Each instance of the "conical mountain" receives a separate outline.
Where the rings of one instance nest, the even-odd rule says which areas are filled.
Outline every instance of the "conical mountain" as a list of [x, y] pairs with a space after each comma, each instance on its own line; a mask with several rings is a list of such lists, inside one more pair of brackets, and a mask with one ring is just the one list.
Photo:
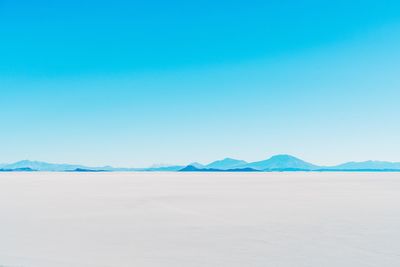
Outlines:
[[247, 164], [247, 162], [242, 160], [239, 160], [231, 158], [226, 158], [222, 160], [215, 161], [207, 165], [206, 164], [206, 168], [218, 169], [223, 170], [239, 168]]
[[290, 169], [307, 170], [311, 170], [318, 169], [319, 167], [313, 164], [304, 161], [300, 159], [290, 155], [276, 155], [266, 160], [250, 163], [244, 166], [260, 170], [281, 170]]

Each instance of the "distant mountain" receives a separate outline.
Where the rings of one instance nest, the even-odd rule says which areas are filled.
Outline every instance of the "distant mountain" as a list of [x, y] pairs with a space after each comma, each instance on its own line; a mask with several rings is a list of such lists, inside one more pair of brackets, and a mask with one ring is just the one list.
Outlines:
[[335, 166], [329, 167], [322, 167], [302, 160], [296, 157], [289, 155], [277, 155], [265, 160], [248, 163], [244, 161], [230, 158], [216, 161], [204, 166], [200, 164], [196, 165], [191, 164], [181, 171], [220, 171], [229, 170], [231, 171], [235, 169], [245, 171], [246, 171], [246, 168], [264, 171], [293, 172], [294, 171], [365, 171], [371, 170], [372, 171], [393, 171], [400, 170], [400, 162], [369, 161], [361, 162], [350, 162]]
[[189, 164], [190, 165], [200, 169], [205, 168], [205, 165], [202, 164], [197, 162], [194, 162]]
[[318, 169], [313, 170], [311, 169], [294, 168], [274, 168], [270, 169], [266, 169], [262, 171], [269, 172], [306, 172], [320, 170]]
[[28, 172], [37, 171], [30, 168], [20, 168], [12, 169], [0, 168], [0, 172]]
[[165, 172], [178, 171], [185, 167], [183, 166], [175, 165], [177, 166], [170, 166], [156, 167], [144, 168], [143, 171], [160, 171]]
[[221, 170], [223, 169], [209, 168], [196, 168], [195, 166], [189, 165], [179, 171], [182, 172], [256, 172], [260, 171], [255, 169], [249, 168], [245, 168], [229, 169]]
[[314, 170], [312, 171], [319, 172], [400, 172], [400, 169], [337, 169], [330, 167], [332, 168], [327, 168]]
[[21, 169], [28, 168], [33, 170], [42, 171], [72, 171], [78, 169], [107, 170], [108, 170], [112, 167], [89, 167], [80, 165], [60, 164], [56, 164], [37, 161], [34, 161], [25, 160], [14, 163], [5, 165], [1, 168], [6, 169]]
[[130, 172], [135, 171], [177, 171], [183, 168], [185, 166], [154, 166], [147, 168], [115, 168], [110, 166], [96, 167], [90, 167], [82, 165], [64, 164], [57, 164], [38, 161], [23, 160], [15, 163], [9, 164], [3, 164], [1, 169], [14, 170], [20, 170], [29, 168], [30, 169], [40, 171], [55, 171], [66, 172], [64, 171], [71, 172], [82, 172], [87, 171], [85, 172], [108, 171]]
[[223, 170], [226, 172], [259, 172], [261, 171], [253, 168], [246, 167], [244, 168], [238, 168]]
[[192, 165], [189, 165], [185, 167], [178, 171], [183, 172], [191, 172], [208, 171], [221, 171], [217, 169], [214, 169], [216, 170], [202, 168], [198, 168]]
[[328, 169], [349, 170], [394, 170], [399, 169], [400, 171], [400, 162], [396, 162], [376, 161], [365, 161], [363, 162], [350, 162], [331, 167]]
[[223, 171], [232, 172], [271, 171], [285, 172], [302, 171], [373, 171], [377, 172], [382, 171], [400, 171], [400, 162], [373, 161], [355, 162], [349, 162], [335, 166], [327, 167], [321, 167], [289, 155], [277, 155], [265, 160], [248, 163], [246, 161], [229, 158], [218, 160], [206, 165], [195, 162], [187, 166], [173, 165], [154, 165], [148, 168], [115, 168], [110, 166], [96, 167], [90, 167], [81, 165], [65, 164], [58, 164], [36, 161], [25, 160], [10, 164], [0, 164], [0, 172], [35, 171], [87, 172], [110, 171], [126, 172], [143, 171], [168, 171], [172, 172], [177, 171], [186, 171], [219, 172]]
[[86, 169], [78, 168], [74, 170], [69, 170], [66, 172], [108, 172], [105, 170], [100, 170]]
[[231, 169], [239, 168], [247, 164], [247, 162], [246, 161], [229, 158], [226, 158], [222, 160], [215, 161], [205, 166], [205, 168], [218, 169], [224, 170]]
[[250, 163], [247, 164], [242, 167], [246, 167], [253, 168], [259, 170], [276, 170], [291, 169], [310, 170], [314, 170], [319, 168], [321, 168], [315, 165], [304, 161], [298, 158], [288, 155], [276, 155], [266, 160]]

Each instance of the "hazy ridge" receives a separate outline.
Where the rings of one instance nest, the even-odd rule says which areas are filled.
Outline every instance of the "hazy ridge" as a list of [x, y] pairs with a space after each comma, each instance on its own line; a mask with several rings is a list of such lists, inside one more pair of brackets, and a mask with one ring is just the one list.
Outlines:
[[208, 164], [203, 164], [195, 162], [187, 165], [180, 165], [154, 166], [147, 168], [115, 168], [111, 166], [102, 166], [98, 167], [70, 164], [60, 164], [37, 161], [24, 160], [9, 164], [0, 164], [0, 171], [51, 171], [68, 172], [113, 171], [173, 171], [205, 171], [233, 171], [237, 172], [266, 171], [400, 171], [400, 162], [375, 161], [353, 162], [348, 162], [334, 166], [319, 166], [290, 155], [276, 155], [264, 160], [253, 162], [249, 162], [242, 160], [230, 158], [214, 161]]

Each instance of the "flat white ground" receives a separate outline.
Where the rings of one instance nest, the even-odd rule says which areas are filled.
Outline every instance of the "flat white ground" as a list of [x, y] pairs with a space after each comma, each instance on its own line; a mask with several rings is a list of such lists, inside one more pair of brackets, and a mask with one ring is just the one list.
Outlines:
[[0, 173], [0, 266], [15, 267], [79, 267], [84, 266], [137, 267], [193, 267], [197, 266], [218, 267], [281, 267], [331, 267], [400, 266], [400, 173], [131, 173]]

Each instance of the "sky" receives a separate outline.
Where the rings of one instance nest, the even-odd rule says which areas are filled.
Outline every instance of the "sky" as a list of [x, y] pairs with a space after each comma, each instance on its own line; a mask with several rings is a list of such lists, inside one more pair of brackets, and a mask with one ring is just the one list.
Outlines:
[[134, 166], [139, 167], [155, 164], [184, 164], [196, 161], [205, 163], [227, 157], [252, 161], [265, 159], [275, 154], [290, 154], [316, 164], [331, 165], [348, 161], [377, 160], [400, 161], [400, 75], [400, 3], [396, 1], [318, 1], [312, 0], [248, 1], [162, 1], [82, 0], [56, 1], [0, 0], [0, 164], [24, 159], [92, 165]]

